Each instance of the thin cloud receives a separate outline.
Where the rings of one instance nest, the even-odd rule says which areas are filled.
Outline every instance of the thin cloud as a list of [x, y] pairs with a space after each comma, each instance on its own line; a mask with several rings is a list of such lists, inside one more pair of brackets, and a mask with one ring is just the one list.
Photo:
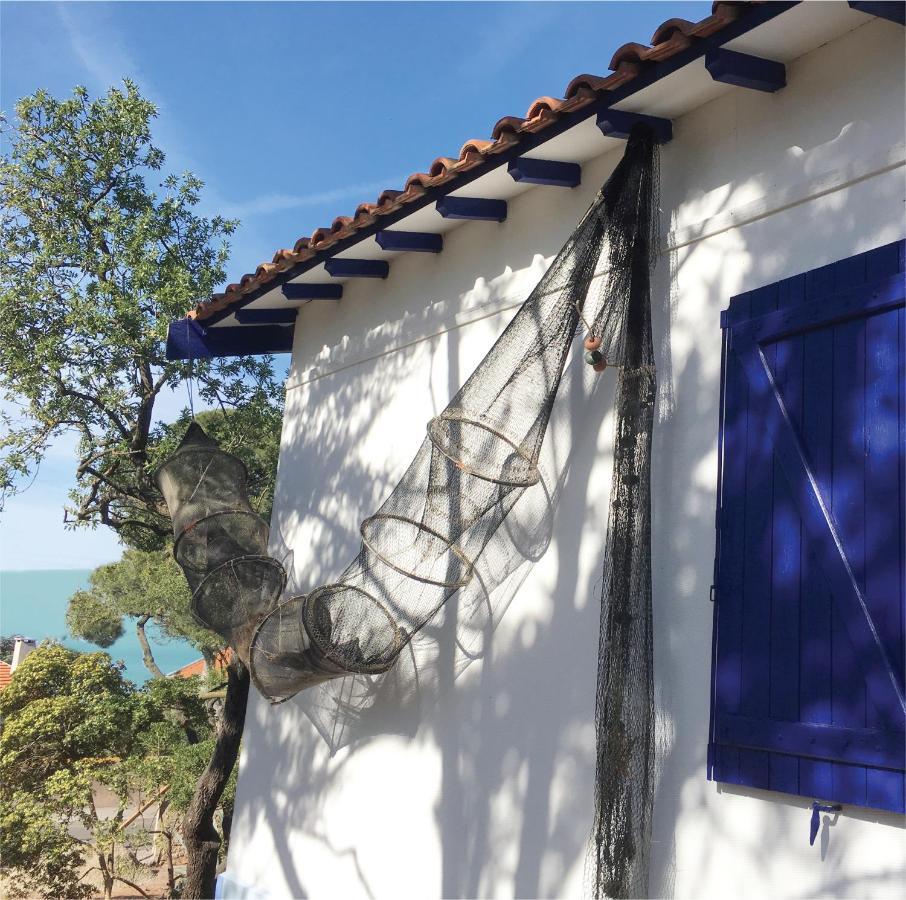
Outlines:
[[513, 59], [522, 54], [541, 32], [545, 31], [557, 15], [557, 9], [552, 5], [532, 4], [528, 7], [507, 4], [504, 8], [491, 18], [478, 30], [473, 50], [462, 58], [458, 67], [458, 77], [475, 82], [485, 81], [505, 68]]
[[390, 177], [379, 181], [355, 184], [319, 192], [304, 194], [274, 193], [267, 194], [249, 200], [223, 204], [220, 209], [221, 214], [229, 218], [237, 218], [244, 220], [250, 217], [267, 215], [294, 209], [306, 208], [329, 204], [351, 199], [364, 200], [372, 200], [382, 191], [389, 186], [402, 183], [406, 177]]

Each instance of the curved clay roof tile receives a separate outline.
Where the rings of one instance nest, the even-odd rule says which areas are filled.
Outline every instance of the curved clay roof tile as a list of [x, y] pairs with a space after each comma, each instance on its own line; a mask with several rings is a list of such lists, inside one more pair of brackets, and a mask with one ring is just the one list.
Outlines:
[[255, 277], [256, 280], [260, 285], [269, 281], [278, 273], [278, 268], [273, 262], [263, 262], [256, 268]]
[[333, 233], [329, 227], [320, 227], [313, 232], [310, 239], [309, 247], [320, 249], [335, 242]]
[[310, 239], [306, 236], [298, 238], [294, 245], [293, 249], [295, 253], [299, 253], [303, 250], [308, 249], [310, 245]]
[[431, 186], [433, 179], [431, 175], [427, 173], [414, 173], [407, 178], [404, 189], [404, 194], [420, 193], [427, 187]]
[[337, 216], [332, 223], [330, 231], [334, 236], [341, 232], [349, 229], [353, 222], [353, 218], [348, 216]]
[[474, 139], [470, 139], [463, 144], [459, 152], [460, 161], [466, 159], [469, 155], [474, 154], [485, 155], [494, 145], [494, 140]]
[[286, 249], [282, 249], [275, 254], [273, 261], [278, 267], [279, 271], [284, 271], [296, 264], [299, 260], [298, 255], [294, 250]]
[[643, 62], [651, 48], [643, 44], [632, 42], [623, 45], [616, 51], [611, 60], [609, 67], [612, 71], [618, 71], [620, 64], [624, 62], [639, 64]]
[[442, 178], [447, 176], [454, 167], [458, 165], [459, 160], [448, 157], [437, 157], [431, 164], [429, 168], [429, 173], [432, 178]]
[[663, 43], [670, 39], [675, 32], [679, 32], [684, 35], [689, 36], [694, 32], [695, 24], [684, 19], [680, 18], [672, 18], [662, 23], [654, 33], [651, 39], [652, 47]]
[[518, 134], [524, 124], [524, 120], [518, 117], [512, 116], [505, 116], [496, 123], [492, 131], [492, 136], [495, 141], [501, 141], [512, 142], [518, 139]]
[[573, 78], [565, 90], [565, 97], [570, 99], [584, 89], [596, 92], [604, 91], [609, 89], [608, 83], [612, 76], [605, 77], [588, 74], [583, 74]]
[[379, 196], [377, 205], [380, 207], [388, 206], [394, 204], [403, 193], [403, 191], [392, 189], [385, 189]]
[[548, 113], [555, 114], [563, 105], [563, 101], [552, 97], [545, 96], [536, 99], [529, 108], [526, 114], [526, 119], [530, 120]]

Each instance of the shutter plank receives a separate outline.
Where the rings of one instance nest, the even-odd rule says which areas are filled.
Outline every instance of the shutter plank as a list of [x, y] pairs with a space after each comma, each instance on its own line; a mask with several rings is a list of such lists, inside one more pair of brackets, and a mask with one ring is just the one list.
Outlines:
[[[741, 690], [742, 607], [740, 601], [744, 579], [743, 566], [732, 563], [743, 558], [745, 543], [746, 479], [746, 460], [748, 452], [747, 379], [736, 355], [728, 352], [726, 363], [726, 395], [734, 400], [725, 409], [723, 460], [721, 568], [719, 572], [714, 702], [718, 710], [738, 714]], [[717, 743], [714, 752], [714, 777], [726, 783], [741, 783], [739, 769], [739, 749]], [[746, 320], [750, 314], [750, 296], [746, 294], [734, 298], [728, 310], [728, 321]]]
[[[800, 518], [779, 462], [775, 458], [773, 462], [772, 589], [770, 624], [770, 719], [791, 722], [799, 722], [800, 557], [801, 549], [801, 527]], [[795, 336], [778, 342], [774, 367], [775, 374], [797, 432], [802, 430], [803, 337]], [[770, 753], [770, 789], [796, 794], [799, 789], [799, 760], [798, 756]], [[805, 299], [805, 277], [798, 276], [781, 282], [779, 288], [778, 309], [783, 310], [802, 304]]]
[[[832, 722], [831, 700], [832, 665], [831, 660], [831, 618], [832, 598], [805, 540], [800, 552], [802, 631], [800, 635], [800, 714], [802, 722], [828, 725]], [[803, 414], [801, 438], [820, 489], [825, 496], [830, 496], [831, 472], [831, 374], [833, 365], [833, 336], [826, 330], [817, 330], [803, 335]], [[803, 758], [800, 762], [800, 791], [806, 795], [830, 799], [833, 789], [831, 763]], [[806, 299], [815, 300], [832, 289], [829, 268], [825, 268], [806, 274]]]
[[[856, 581], [864, 591], [865, 472], [865, 320], [856, 320], [834, 326], [833, 405], [833, 466], [830, 505]], [[832, 607], [832, 663], [833, 671], [832, 724], [858, 729], [866, 725], [867, 690], [857, 654], [850, 637], [847, 622], [850, 616], [860, 614], [849, 607], [844, 613], [836, 603]], [[833, 798], [839, 802], [864, 805], [866, 796], [866, 775], [864, 766], [833, 762]], [[865, 260], [863, 255], [834, 264], [835, 289], [841, 290], [865, 282]]]
[[[901, 410], [903, 387], [906, 376], [902, 369], [902, 333], [898, 329], [903, 311], [894, 310], [868, 319], [866, 323], [866, 444], [865, 492], [866, 600], [890, 660], [901, 660], [904, 643], [902, 558], [904, 510], [901, 461], [906, 455], [901, 427]], [[866, 802], [871, 806], [904, 811], [904, 773], [870, 767], [866, 773]], [[898, 246], [894, 244], [872, 251], [867, 256], [868, 278], [877, 279], [896, 274], [900, 268]], [[877, 727], [881, 724], [877, 708], [885, 699], [870, 692], [867, 712], [867, 725]]]
[[[748, 451], [746, 463], [746, 492], [744, 582], [742, 586], [743, 621], [742, 626], [742, 673], [739, 713], [744, 716], [760, 719], [768, 717], [770, 709], [770, 669], [772, 540], [773, 536], [773, 447], [760, 417], [760, 410], [749, 399], [748, 408]], [[741, 749], [739, 753], [740, 775], [746, 785], [765, 788], [770, 787], [770, 753], [761, 750]], [[752, 292], [750, 316], [760, 316], [776, 310], [779, 295], [778, 284], [773, 284]], [[772, 365], [776, 358], [776, 349], [772, 346], [765, 351]]]

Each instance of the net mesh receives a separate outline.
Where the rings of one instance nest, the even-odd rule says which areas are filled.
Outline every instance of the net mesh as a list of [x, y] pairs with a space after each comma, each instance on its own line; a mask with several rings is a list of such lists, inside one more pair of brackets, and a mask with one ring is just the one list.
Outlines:
[[[651, 566], [650, 466], [656, 385], [651, 324], [650, 273], [657, 253], [659, 177], [656, 143], [643, 133], [634, 132], [625, 153], [622, 186], [609, 183], [605, 190], [609, 219], [607, 295], [595, 319], [594, 328], [619, 344], [622, 363], [617, 386], [613, 473], [601, 597], [598, 668], [595, 717], [596, 743], [595, 810], [586, 877], [588, 891], [595, 897], [647, 897], [651, 823], [655, 772]], [[626, 298], [622, 310], [609, 299], [617, 295]]]
[[174, 556], [181, 567], [192, 590], [191, 612], [198, 622], [216, 633], [235, 648], [244, 662], [257, 623], [273, 608], [285, 587], [285, 573], [280, 563], [266, 555], [269, 533], [268, 524], [253, 511], [247, 496], [247, 470], [240, 459], [221, 450], [196, 422], [192, 422], [176, 451], [157, 471], [155, 477], [169, 509], [174, 531]]

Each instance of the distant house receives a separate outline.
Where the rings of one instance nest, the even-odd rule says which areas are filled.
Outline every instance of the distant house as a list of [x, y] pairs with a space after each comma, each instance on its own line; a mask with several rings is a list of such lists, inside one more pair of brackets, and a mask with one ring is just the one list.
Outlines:
[[[661, 150], [661, 253], [652, 289], [658, 387], [652, 466], [652, 546], [656, 701], [664, 742], [653, 824], [650, 895], [691, 898], [900, 897], [906, 877], [904, 850], [904, 336], [904, 132], [903, 3], [718, 3], [702, 22], [668, 19], [647, 44], [618, 47], [608, 73], [577, 75], [559, 97], [539, 97], [523, 117], [503, 116], [489, 134], [437, 159], [405, 182], [281, 250], [170, 328], [169, 354], [181, 358], [291, 351], [271, 536], [273, 556], [289, 560], [290, 591], [301, 596], [337, 577], [360, 547], [359, 522], [374, 512], [425, 438], [425, 429], [487, 352], [620, 160], [628, 123], [654, 120], [665, 140]], [[594, 721], [601, 574], [612, 466], [614, 381], [573, 359], [560, 386], [551, 533], [502, 615], [474, 636], [479, 650], [464, 658], [454, 600], [421, 636], [436, 648], [432, 665], [309, 688], [280, 706], [251, 694], [223, 897], [579, 897], [592, 814], [596, 763]], [[384, 49], [363, 61], [359, 96], [303, 91], [294, 113], [313, 117], [321, 104], [368, 104], [368, 82], [385, 76]], [[303, 190], [317, 184], [317, 173], [277, 172], [275, 190]], [[397, 118], [423, 115], [402, 84], [398, 107], [386, 112], [387, 141]], [[457, 78], [451, 71], [411, 72], [412, 79]], [[276, 123], [262, 131], [262, 141], [277, 139]], [[610, 57], [602, 34], [601, 70]]]
[[0, 661], [0, 690], [2, 690], [9, 684], [16, 669], [28, 654], [32, 652], [36, 647], [36, 640], [19, 636], [15, 638], [11, 664]]
[[10, 665], [4, 661], [0, 661], [0, 692], [10, 683], [12, 676], [12, 669]]
[[[203, 677], [209, 672], [207, 661], [202, 657], [177, 669], [167, 674], [167, 677], [177, 677], [187, 679], [193, 677]], [[228, 648], [223, 652], [216, 655], [214, 662], [214, 668], [219, 671], [225, 668], [232, 656], [232, 650]]]

